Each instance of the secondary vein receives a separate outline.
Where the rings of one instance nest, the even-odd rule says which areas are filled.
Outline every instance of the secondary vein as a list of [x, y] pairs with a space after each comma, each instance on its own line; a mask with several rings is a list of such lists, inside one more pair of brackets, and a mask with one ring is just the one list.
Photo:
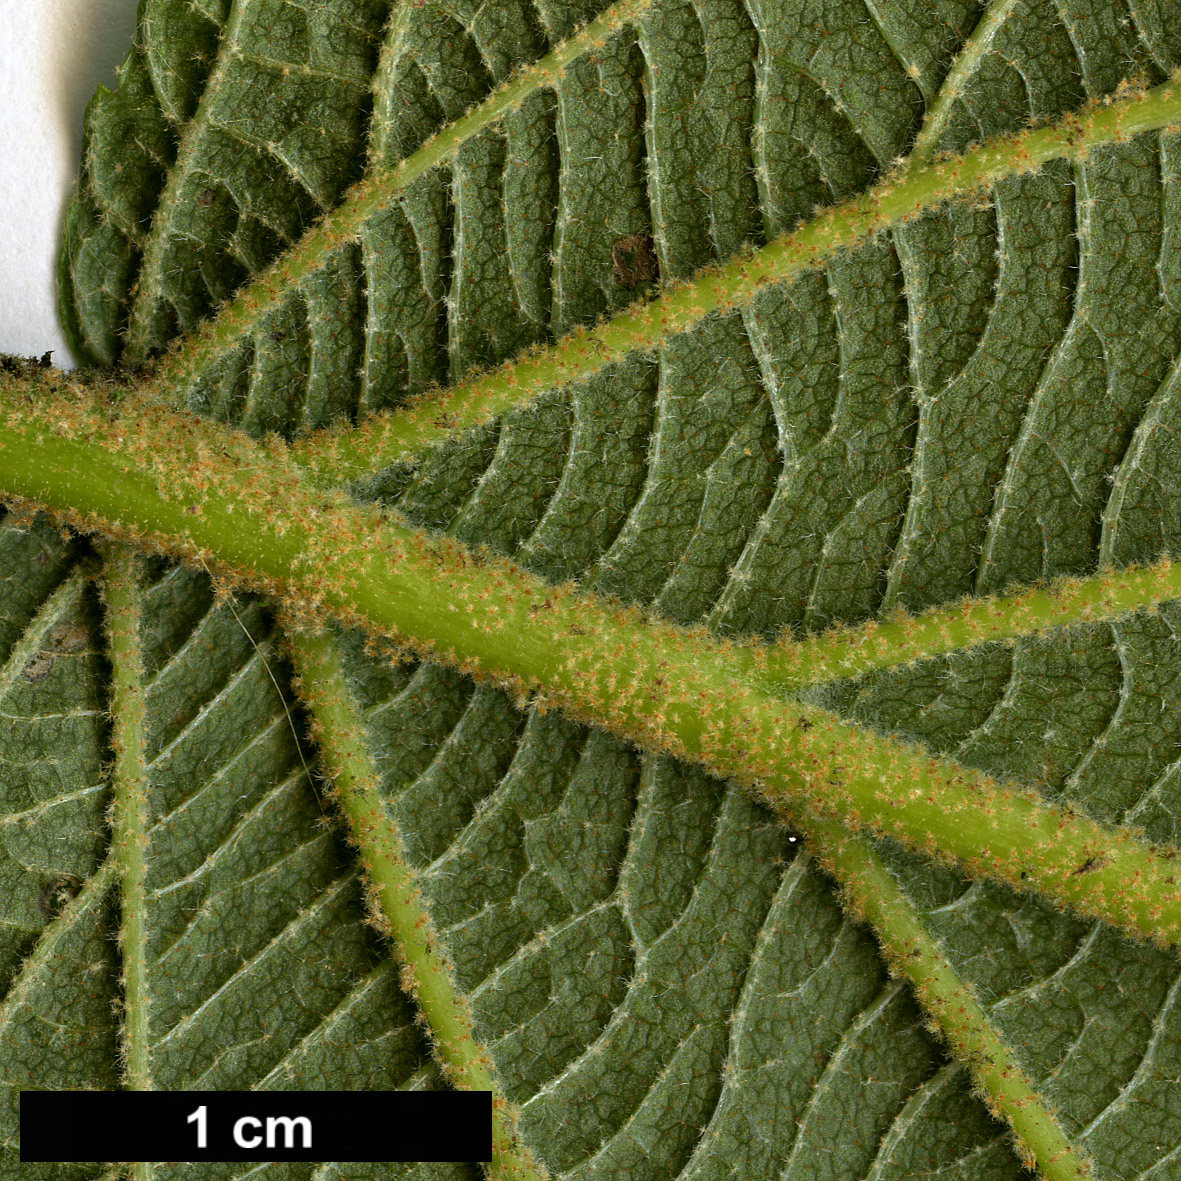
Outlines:
[[[141, 639], [140, 557], [127, 546], [106, 544], [101, 582], [110, 664], [113, 770], [112, 846], [120, 874], [122, 907], [119, 939], [123, 965], [122, 1056], [125, 1086], [134, 1090], [152, 1090], [150, 1032], [150, 988], [147, 965], [147, 902], [145, 888], [149, 817], [147, 762], [145, 744], [146, 716]], [[136, 1170], [150, 1169], [150, 1165], [140, 1162]]]
[[1048, 584], [1014, 588], [1007, 593], [985, 597], [966, 597], [912, 616], [900, 610], [884, 618], [795, 639], [791, 635], [765, 649], [752, 649], [750, 675], [785, 692], [827, 680], [857, 676], [995, 642], [1035, 635], [1047, 629], [1110, 620], [1181, 597], [1181, 564], [1166, 557], [1151, 565], [1127, 568], [1105, 567], [1088, 577], [1067, 576]]
[[[429, 391], [396, 410], [375, 415], [354, 428], [343, 424], [297, 440], [292, 455], [320, 483], [348, 482], [394, 464], [414, 462], [421, 452], [508, 411], [524, 406], [548, 391], [589, 377], [634, 352], [654, 350], [670, 336], [688, 331], [708, 315], [746, 305], [762, 290], [817, 267], [834, 254], [858, 246], [884, 230], [914, 219], [941, 202], [970, 195], [1005, 179], [1030, 172], [1057, 158], [1081, 158], [1094, 149], [1181, 122], [1181, 85], [1177, 80], [1109, 102], [1092, 104], [1050, 126], [999, 137], [957, 156], [915, 167], [903, 166], [867, 191], [823, 212], [753, 252], [740, 254], [723, 265], [704, 268], [690, 281], [668, 284], [656, 298], [633, 305], [590, 328], [580, 326], [551, 346], [534, 348], [514, 360], [443, 389]], [[302, 274], [271, 275], [268, 281], [277, 286], [298, 281]], [[175, 383], [178, 375], [165, 369], [161, 384]], [[221, 316], [208, 331], [220, 331]]]
[[[212, 317], [182, 339], [160, 360], [151, 380], [159, 388], [183, 389], [216, 360], [230, 351], [260, 320], [281, 303], [293, 287], [323, 267], [340, 247], [356, 239], [366, 223], [390, 205], [414, 180], [449, 159], [464, 143], [505, 116], [533, 93], [556, 84], [565, 69], [647, 9], [653, 0], [618, 0], [561, 45], [512, 76], [476, 107], [429, 138], [421, 147], [393, 166], [377, 164], [345, 194], [343, 200], [286, 252], [256, 276]], [[143, 360], [145, 346], [137, 314], [133, 314], [129, 345], [131, 360]], [[167, 187], [160, 206], [164, 209], [171, 189]], [[150, 260], [145, 253], [145, 271]]]
[[93, 575], [93, 569], [88, 565], [76, 569], [70, 577], [54, 591], [25, 629], [0, 668], [0, 702], [7, 697], [32, 659], [45, 643], [54, 625], [77, 608], [84, 590]]
[[371, 913], [379, 929], [393, 941], [403, 962], [402, 985], [418, 1004], [429, 1026], [436, 1056], [451, 1082], [459, 1088], [493, 1093], [493, 1178], [539, 1181], [545, 1176], [517, 1135], [515, 1116], [495, 1079], [491, 1056], [475, 1037], [470, 1005], [454, 985], [455, 972], [432, 924], [427, 906], [405, 854], [400, 834], [382, 798], [379, 777], [367, 741], [367, 735], [346, 678], [338, 647], [332, 633], [304, 631], [287, 619], [282, 621], [297, 676], [297, 687], [312, 716], [314, 736], [334, 785], [334, 796], [348, 823], [349, 831], [367, 875]]
[[925, 165], [931, 161], [957, 101], [962, 97], [966, 83], [975, 74], [1000, 30], [1018, 0], [990, 0], [971, 34], [958, 53], [935, 99], [928, 109], [907, 161], [909, 168]]
[[964, 1063], [993, 1115], [1010, 1124], [1020, 1156], [1027, 1166], [1035, 1165], [1045, 1181], [1079, 1181], [1093, 1176], [1093, 1167], [1086, 1154], [1069, 1140], [1045, 1098], [1035, 1088], [1012, 1051], [989, 1018], [970, 984], [962, 979], [891, 872], [866, 839], [848, 832], [839, 823], [825, 821], [813, 823], [806, 834], [823, 867], [839, 882], [853, 911], [872, 924], [891, 970], [909, 980], [922, 1007], [937, 1022], [949, 1052]]
[[234, 0], [222, 36], [217, 60], [206, 84], [196, 111], [181, 132], [176, 158], [170, 169], [145, 243], [139, 275], [131, 308], [124, 358], [131, 363], [143, 362], [150, 348], [152, 325], [165, 284], [166, 253], [175, 218], [180, 208], [190, 163], [199, 150], [203, 138], [210, 125], [210, 110], [225, 82], [227, 73], [234, 59], [245, 12], [251, 0]]

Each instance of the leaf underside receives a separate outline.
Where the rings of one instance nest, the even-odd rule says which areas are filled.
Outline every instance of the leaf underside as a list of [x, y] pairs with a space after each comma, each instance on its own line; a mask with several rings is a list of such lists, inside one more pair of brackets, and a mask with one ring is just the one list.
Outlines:
[[[733, 634], [806, 630], [1179, 549], [1181, 350], [1181, 135], [1165, 131], [999, 183], [985, 198], [940, 208], [790, 283], [439, 449], [415, 468], [374, 473], [363, 490], [420, 525], [513, 555], [524, 566]], [[795, 838], [739, 790], [429, 665], [390, 665], [349, 637], [346, 663], [392, 812], [526, 1141], [554, 1176], [998, 1181], [1023, 1175], [1010, 1144], [859, 925]], [[254, 432], [296, 432], [381, 408], [564, 333], [865, 187], [907, 152], [981, 8], [878, 0], [663, 0], [424, 176], [183, 393], [193, 407]], [[117, 94], [100, 90], [88, 111], [83, 175], [62, 257], [62, 316], [80, 354], [92, 362], [139, 361], [197, 322], [294, 241], [371, 165], [400, 159], [602, 6], [518, 0], [390, 6], [381, 0], [145, 0]], [[389, 949], [366, 923], [354, 855], [314, 791], [297, 738], [306, 728], [264, 603], [217, 599], [205, 575], [155, 561], [143, 585], [151, 824], [146, 890], [151, 1080], [157, 1088], [386, 1088], [439, 1083]], [[22, 1166], [16, 1159], [16, 1088], [120, 1087], [118, 891], [108, 867], [108, 668], [86, 543], [11, 516], [0, 523], [0, 823], [4, 836], [0, 1033], [5, 1171], [22, 1177], [99, 1178], [101, 1166]], [[929, 927], [1103, 1178], [1166, 1181], [1181, 1175], [1181, 966], [1176, 958], [997, 886], [971, 881], [879, 846]], [[1181, 843], [1181, 608], [966, 651], [811, 691], [819, 703], [1173, 844]], [[1016, 4], [966, 82], [938, 141], [946, 150], [1071, 111], [1132, 75], [1158, 82], [1181, 63], [1181, 6], [1071, 2]], [[450, 1166], [268, 1165], [266, 1177], [465, 1176]], [[250, 1166], [158, 1166], [160, 1175], [237, 1176]], [[620, 260], [619, 242], [650, 242], [654, 268]]]

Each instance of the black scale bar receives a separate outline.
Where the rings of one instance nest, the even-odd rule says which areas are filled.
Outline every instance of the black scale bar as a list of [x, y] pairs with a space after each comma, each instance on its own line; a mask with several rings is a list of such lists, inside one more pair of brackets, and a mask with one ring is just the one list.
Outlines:
[[268, 1162], [272, 1161], [411, 1162], [485, 1162], [491, 1158], [492, 1100], [491, 1092], [416, 1091], [362, 1092], [299, 1091], [235, 1092], [167, 1091], [133, 1092], [74, 1091], [21, 1091], [20, 1158], [22, 1162]]

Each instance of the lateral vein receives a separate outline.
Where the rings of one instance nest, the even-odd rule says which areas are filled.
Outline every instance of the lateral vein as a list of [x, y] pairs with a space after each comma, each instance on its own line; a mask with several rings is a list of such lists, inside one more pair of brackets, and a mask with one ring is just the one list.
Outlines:
[[0, 1003], [0, 1034], [16, 1016], [23, 1005], [27, 1003], [36, 985], [50, 976], [60, 957], [59, 945], [72, 925], [89, 909], [101, 905], [102, 897], [114, 884], [118, 871], [114, 858], [108, 855], [83, 885], [81, 889], [42, 930], [36, 945], [20, 966], [20, 970]]
[[204, 89], [197, 110], [181, 132], [176, 158], [169, 172], [144, 245], [141, 266], [131, 305], [124, 359], [133, 364], [143, 362], [151, 346], [150, 334], [152, 322], [165, 285], [166, 250], [175, 217], [179, 209], [190, 162], [196, 154], [210, 122], [210, 110], [224, 84], [228, 68], [233, 63], [245, 12], [252, 0], [233, 0], [231, 10], [223, 30], [217, 60]]
[[823, 681], [857, 676], [995, 642], [1035, 635], [1047, 629], [1112, 620], [1181, 597], [1181, 564], [1166, 557], [1153, 564], [1126, 568], [1105, 567], [1087, 577], [1071, 576], [986, 597], [964, 596], [961, 600], [912, 615], [897, 609], [884, 619], [835, 628], [798, 639], [789, 636], [759, 652], [760, 661], [750, 672], [765, 684], [785, 692]]
[[545, 1174], [520, 1140], [516, 1127], [516, 1116], [497, 1083], [490, 1053], [476, 1040], [469, 1002], [454, 986], [455, 972], [433, 925], [416, 876], [407, 860], [399, 831], [381, 796], [379, 776], [366, 740], [366, 731], [346, 678], [337, 644], [330, 632], [309, 633], [288, 617], [283, 624], [297, 677], [297, 687], [310, 712], [314, 736], [334, 785], [332, 794], [344, 815], [367, 876], [368, 905], [374, 925], [393, 942], [402, 960], [402, 987], [414, 998], [428, 1024], [438, 1062], [456, 1087], [493, 1093], [493, 1178], [541, 1181]]
[[[357, 238], [366, 223], [390, 205], [413, 181], [451, 157], [465, 143], [504, 116], [533, 93], [556, 84], [564, 71], [576, 60], [601, 45], [615, 32], [638, 17], [654, 0], [619, 0], [558, 47], [517, 72], [476, 107], [429, 138], [421, 147], [393, 166], [376, 165], [347, 192], [341, 201], [294, 245], [248, 283], [213, 316], [177, 342], [159, 361], [150, 381], [160, 388], [184, 389], [207, 367], [230, 350], [298, 284], [325, 266], [336, 250]], [[145, 359], [144, 329], [134, 314], [129, 341], [129, 360]], [[160, 204], [171, 198], [171, 181]], [[149, 256], [145, 252], [144, 268], [148, 270]]]
[[[528, 404], [547, 391], [585, 379], [634, 352], [654, 350], [669, 337], [689, 331], [707, 315], [745, 306], [762, 290], [820, 266], [832, 255], [850, 249], [949, 200], [965, 197], [1008, 178], [1033, 172], [1056, 158], [1080, 159], [1095, 149], [1181, 122], [1181, 86], [1175, 79], [1148, 91], [1136, 91], [1109, 102], [1091, 104], [1052, 125], [993, 139], [960, 155], [913, 167], [904, 164], [868, 190], [820, 213], [757, 250], [739, 254], [723, 265], [703, 268], [689, 281], [668, 283], [656, 297], [633, 305], [590, 328], [579, 326], [553, 345], [533, 349], [495, 369], [479, 373], [446, 388], [427, 391], [401, 408], [374, 415], [357, 427], [340, 424], [295, 441], [293, 455], [315, 481], [325, 484], [347, 482], [399, 463], [414, 463], [421, 452], [506, 412]], [[266, 280], [280, 293], [303, 276], [302, 270], [285, 274], [267, 272]], [[160, 370], [159, 388], [181, 381], [174, 367]], [[225, 312], [206, 331], [219, 332]]]
[[913, 167], [928, 164], [934, 156], [939, 140], [949, 121], [955, 104], [962, 96], [966, 83], [976, 72], [1018, 0], [990, 0], [971, 34], [956, 56], [935, 99], [929, 107], [908, 159], [908, 166]]
[[1031, 1082], [1013, 1052], [985, 1012], [969, 982], [962, 979], [891, 872], [865, 838], [848, 832], [837, 822], [823, 820], [809, 825], [806, 834], [821, 864], [841, 885], [849, 908], [872, 926], [893, 974], [908, 978], [924, 1011], [937, 1023], [948, 1050], [966, 1066], [992, 1114], [1010, 1125], [1019, 1155], [1027, 1167], [1036, 1166], [1045, 1181], [1081, 1181], [1094, 1175], [1088, 1156], [1067, 1137], [1048, 1103]]
[[[112, 820], [112, 848], [120, 875], [121, 917], [119, 940], [123, 966], [122, 977], [123, 995], [121, 1037], [121, 1056], [125, 1086], [133, 1090], [152, 1090], [150, 1027], [151, 996], [146, 952], [148, 924], [145, 886], [149, 817], [146, 735], [147, 713], [140, 628], [142, 615], [140, 586], [141, 558], [130, 547], [109, 543], [103, 546], [103, 570], [100, 583], [105, 609], [105, 625], [111, 669], [111, 739], [114, 752]], [[136, 1181], [150, 1176], [151, 1164], [141, 1162], [136, 1165]]]
[[91, 565], [79, 566], [45, 601], [11, 650], [7, 659], [0, 667], [0, 701], [4, 701], [31, 660], [45, 643], [53, 627], [65, 616], [77, 607], [86, 584], [93, 576], [94, 570]]

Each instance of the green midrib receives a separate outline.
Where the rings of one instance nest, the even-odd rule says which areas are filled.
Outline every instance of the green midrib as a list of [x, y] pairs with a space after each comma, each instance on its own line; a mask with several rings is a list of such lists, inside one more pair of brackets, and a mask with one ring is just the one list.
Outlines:
[[825, 712], [780, 699], [749, 682], [749, 650], [716, 642], [702, 628], [689, 633], [533, 578], [508, 563], [478, 559], [456, 544], [394, 525], [377, 513], [307, 488], [277, 442], [264, 448], [198, 420], [127, 400], [118, 407], [86, 390], [41, 406], [27, 394], [54, 379], [6, 374], [0, 381], [0, 446], [7, 452], [1, 490], [52, 507], [75, 523], [160, 546], [183, 559], [207, 561], [236, 578], [281, 597], [296, 614], [326, 611], [477, 676], [492, 677], [640, 744], [700, 763], [713, 773], [740, 781], [789, 815], [826, 814], [894, 836], [915, 849], [959, 858], [968, 871], [1041, 891], [1061, 904], [1168, 943], [1181, 939], [1181, 887], [1167, 851], [1155, 852], [1124, 830], [1093, 824], [951, 763], [844, 723]]

